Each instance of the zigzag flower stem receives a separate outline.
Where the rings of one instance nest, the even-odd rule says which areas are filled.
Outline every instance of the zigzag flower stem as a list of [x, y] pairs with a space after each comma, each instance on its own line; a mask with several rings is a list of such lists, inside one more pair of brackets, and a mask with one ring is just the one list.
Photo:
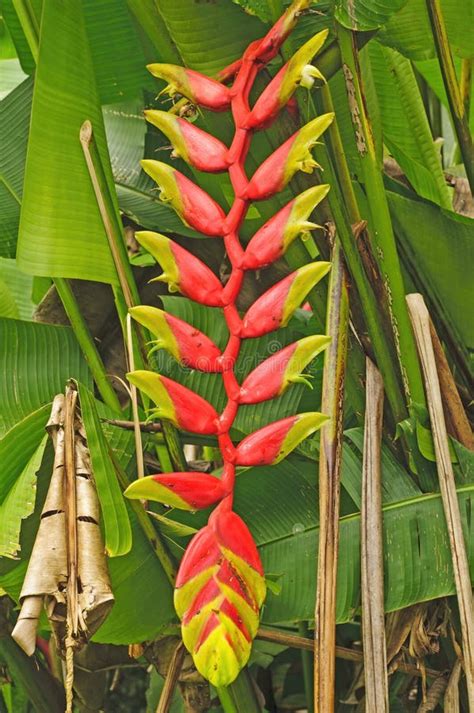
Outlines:
[[252, 201], [267, 199], [283, 189], [298, 169], [310, 173], [316, 165], [309, 150], [334, 118], [331, 113], [311, 120], [269, 156], [249, 180], [244, 166], [254, 132], [271, 124], [299, 85], [309, 86], [322, 75], [309, 63], [328, 35], [323, 31], [306, 43], [278, 72], [251, 109], [248, 96], [258, 73], [276, 55], [309, 0], [296, 0], [263, 39], [250, 44], [240, 60], [221, 72], [221, 77], [235, 82], [230, 87], [186, 68], [169, 65], [149, 65], [151, 73], [170, 82], [169, 93], [180, 93], [192, 102], [214, 111], [231, 110], [236, 130], [230, 147], [174, 114], [154, 110], [146, 111], [146, 118], [170, 138], [175, 153], [199, 171], [228, 172], [235, 198], [227, 215], [209, 195], [173, 167], [157, 161], [143, 160], [142, 167], [159, 185], [162, 199], [170, 202], [184, 222], [207, 236], [223, 239], [232, 270], [225, 287], [203, 262], [165, 236], [147, 231], [135, 234], [141, 245], [157, 259], [165, 272], [157, 278], [200, 304], [222, 308], [230, 337], [222, 353], [209, 337], [188, 324], [156, 308], [144, 306], [133, 308], [131, 314], [158, 337], [154, 348], [165, 348], [181, 363], [202, 371], [221, 373], [228, 402], [220, 415], [209, 402], [175, 381], [156, 373], [136, 370], [127, 377], [157, 405], [150, 415], [170, 420], [183, 430], [217, 436], [223, 463], [222, 477], [195, 473], [171, 473], [145, 477], [129, 486], [126, 496], [154, 500], [190, 511], [219, 503], [205, 526], [191, 541], [183, 557], [176, 580], [175, 608], [182, 622], [183, 641], [192, 654], [198, 670], [217, 688], [231, 683], [248, 660], [266, 590], [262, 563], [249, 529], [232, 508], [236, 467], [276, 464], [328, 419], [321, 412], [301, 413], [270, 424], [254, 432], [235, 445], [229, 436], [240, 404], [255, 404], [278, 396], [294, 382], [304, 381], [301, 371], [328, 343], [329, 339], [321, 334], [297, 340], [264, 361], [239, 384], [234, 371], [243, 339], [260, 337], [285, 325], [311, 289], [329, 271], [330, 264], [319, 261], [302, 267], [268, 289], [241, 317], [236, 305], [246, 270], [256, 270], [275, 262], [298, 235], [317, 227], [307, 219], [316, 205], [326, 196], [329, 186], [314, 186], [289, 202], [259, 229], [244, 250], [238, 235]]

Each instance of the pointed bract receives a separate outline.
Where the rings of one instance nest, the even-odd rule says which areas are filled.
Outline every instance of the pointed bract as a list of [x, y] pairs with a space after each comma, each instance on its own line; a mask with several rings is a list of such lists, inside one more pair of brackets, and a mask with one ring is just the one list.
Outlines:
[[327, 113], [309, 122], [294, 134], [265, 160], [252, 177], [246, 191], [246, 197], [251, 200], [262, 200], [270, 197], [284, 188], [298, 170], [310, 174], [318, 165], [312, 156], [310, 149], [316, 144], [318, 139], [331, 123], [334, 117], [334, 113]]
[[142, 169], [158, 184], [160, 191], [160, 199], [164, 202], [169, 202], [185, 224], [206, 235], [213, 236], [223, 236], [225, 214], [221, 207], [204, 191], [180, 172], [165, 163], [147, 159], [141, 161]]
[[145, 118], [164, 133], [172, 143], [174, 156], [181, 158], [196, 169], [207, 172], [221, 172], [227, 170], [228, 166], [227, 157], [228, 149], [221, 141], [187, 121], [171, 113], [157, 110], [145, 110]]
[[215, 434], [217, 430], [217, 413], [211, 404], [201, 397], [175, 381], [159, 374], [144, 370], [138, 370], [127, 374], [128, 380], [151, 398], [157, 407], [151, 411], [151, 415], [169, 420], [181, 429], [195, 433], [208, 434]]
[[184, 321], [155, 307], [149, 306], [138, 306], [128, 310], [133, 318], [148, 329], [157, 337], [153, 349], [164, 348], [178, 361], [184, 366], [206, 372], [218, 372], [222, 370], [218, 360], [222, 353], [211, 339], [196, 328]]
[[202, 261], [170, 239], [158, 233], [150, 231], [140, 231], [135, 233], [135, 238], [159, 263], [164, 270], [163, 274], [153, 280], [167, 282], [170, 292], [178, 292], [205, 305], [214, 307], [222, 305], [223, 286], [215, 275]]
[[306, 234], [311, 230], [320, 226], [307, 220], [314, 208], [325, 198], [329, 190], [329, 186], [325, 184], [309, 188], [288, 203], [262, 226], [251, 239], [246, 248], [242, 263], [242, 269], [259, 269], [273, 262], [282, 256], [296, 237]]
[[272, 355], [264, 361], [245, 378], [240, 391], [239, 402], [243, 404], [255, 404], [281, 395], [291, 383], [308, 382], [301, 373], [308, 363], [314, 359], [316, 355], [326, 348], [330, 341], [329, 337], [322, 335], [314, 335], [306, 337], [291, 344]]
[[134, 481], [124, 492], [125, 496], [132, 499], [140, 499], [160, 502], [168, 506], [193, 511], [209, 507], [224, 498], [228, 493], [219, 479], [209, 474], [197, 472], [175, 472], [143, 477]]
[[318, 69], [310, 64], [311, 59], [317, 54], [327, 38], [328, 30], [326, 29], [318, 33], [302, 46], [280, 70], [258, 98], [249, 116], [246, 126], [253, 129], [262, 128], [272, 122], [279, 112], [288, 102], [298, 86], [303, 86], [310, 89], [314, 82], [315, 78], [324, 79]]
[[273, 286], [257, 299], [244, 316], [242, 324], [241, 336], [245, 338], [258, 337], [286, 325], [294, 312], [305, 298], [308, 293], [330, 269], [330, 262], [317, 261], [300, 268]]
[[230, 108], [231, 94], [228, 88], [216, 81], [195, 71], [177, 65], [156, 63], [146, 66], [152, 75], [169, 82], [165, 90], [170, 96], [181, 94], [197, 105], [216, 111], [223, 111]]
[[252, 433], [241, 441], [237, 449], [236, 464], [242, 466], [256, 466], [276, 464], [282, 460], [307, 437], [319, 429], [323, 424], [329, 420], [326, 415], [316, 412], [310, 412], [288, 417], [270, 424]]

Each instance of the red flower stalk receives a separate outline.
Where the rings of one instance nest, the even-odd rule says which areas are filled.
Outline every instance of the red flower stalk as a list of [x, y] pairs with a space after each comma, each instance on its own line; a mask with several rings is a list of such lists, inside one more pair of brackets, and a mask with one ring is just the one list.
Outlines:
[[264, 38], [251, 43], [240, 59], [221, 71], [218, 77], [232, 87], [176, 65], [149, 65], [151, 73], [170, 82], [169, 93], [180, 93], [202, 107], [216, 111], [231, 109], [236, 130], [230, 147], [182, 119], [160, 111], [146, 111], [146, 118], [168, 136], [176, 154], [197, 170], [211, 172], [228, 171], [235, 198], [228, 214], [202, 189], [168, 164], [149, 160], [141, 162], [145, 171], [159, 184], [162, 199], [168, 201], [184, 222], [203, 234], [223, 239], [232, 270], [225, 287], [207, 266], [172, 240], [148, 231], [137, 234], [138, 240], [160, 263], [164, 272], [158, 279], [203, 305], [222, 307], [230, 338], [222, 353], [207, 335], [161, 310], [145, 306], [133, 308], [130, 313], [157, 338], [152, 349], [164, 348], [180, 363], [202, 371], [221, 372], [228, 403], [220, 414], [204, 399], [173, 380], [152, 372], [137, 371], [128, 375], [129, 380], [148, 395], [156, 406], [149, 416], [168, 419], [183, 430], [217, 436], [223, 463], [221, 478], [199, 473], [170, 473], [146, 477], [128, 487], [126, 496], [158, 501], [174, 507], [193, 510], [219, 503], [205, 527], [191, 540], [178, 570], [174, 605], [182, 623], [182, 637], [200, 672], [216, 687], [230, 684], [248, 660], [266, 590], [263, 570], [256, 546], [246, 525], [232, 510], [236, 467], [277, 464], [328, 419], [318, 412], [297, 414], [261, 428], [234, 445], [229, 435], [240, 404], [254, 404], [279, 396], [295, 382], [307, 381], [302, 370], [330, 341], [325, 336], [309, 336], [287, 346], [261, 363], [239, 384], [234, 372], [243, 339], [258, 337], [285, 325], [316, 283], [329, 271], [329, 263], [317, 261], [300, 268], [272, 286], [241, 317], [236, 306], [245, 271], [260, 269], [282, 256], [295, 238], [319, 226], [309, 220], [314, 207], [325, 197], [329, 186], [313, 186], [289, 202], [256, 232], [244, 250], [238, 235], [251, 201], [264, 199], [283, 189], [298, 170], [310, 173], [317, 164], [309, 151], [334, 117], [330, 113], [316, 118], [300, 129], [264, 161], [249, 181], [244, 165], [254, 131], [272, 122], [282, 108], [292, 103], [297, 85], [310, 86], [321, 73], [309, 63], [326, 39], [322, 32], [303, 46], [269, 84], [251, 110], [248, 97], [257, 73], [275, 56], [310, 0], [295, 0]]

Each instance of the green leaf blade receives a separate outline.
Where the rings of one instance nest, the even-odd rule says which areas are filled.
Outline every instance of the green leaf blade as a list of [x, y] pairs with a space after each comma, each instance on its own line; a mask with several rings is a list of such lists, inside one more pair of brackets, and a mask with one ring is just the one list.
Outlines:
[[85, 385], [79, 384], [79, 394], [82, 416], [86, 433], [94, 477], [98, 493], [104, 525], [106, 549], [110, 557], [117, 557], [128, 553], [132, 545], [132, 537], [130, 523], [126, 506], [117, 480], [114, 466], [109, 451], [109, 446], [103, 433], [93, 396]]

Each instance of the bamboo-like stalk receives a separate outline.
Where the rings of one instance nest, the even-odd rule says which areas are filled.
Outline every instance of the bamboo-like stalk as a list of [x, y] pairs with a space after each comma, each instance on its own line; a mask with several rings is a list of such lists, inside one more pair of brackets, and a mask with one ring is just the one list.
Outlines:
[[430, 318], [430, 332], [442, 397], [445, 416], [447, 424], [447, 429], [449, 433], [468, 449], [474, 451], [474, 436], [455, 383], [450, 367], [434, 325]]
[[407, 295], [407, 301], [425, 379], [429, 413], [433, 435], [441, 495], [447, 524], [460, 617], [464, 666], [466, 678], [470, 712], [474, 713], [474, 619], [473, 600], [468, 558], [465, 544], [453, 470], [449, 450], [448, 438], [443, 410], [443, 405], [430, 331], [430, 317], [422, 296], [418, 294]]
[[[137, 389], [135, 385], [130, 384], [130, 388], [134, 429], [135, 446], [137, 469], [137, 477], [140, 478], [144, 477], [145, 473], [144, 467], [143, 446], [142, 442], [139, 418]], [[133, 338], [131, 320], [129, 313], [126, 320], [127, 338], [127, 354], [129, 371], [135, 371], [135, 364], [133, 344]]]
[[472, 191], [474, 194], [474, 156], [472, 140], [465, 105], [458, 82], [448, 38], [440, 0], [426, 0], [432, 31], [451, 115], [459, 147], [465, 168], [467, 177]]
[[425, 404], [423, 385], [412, 331], [405, 301], [405, 292], [389, 209], [384, 187], [381, 169], [377, 160], [372, 127], [366, 104], [356, 42], [354, 33], [338, 25], [337, 29], [349, 106], [352, 118], [356, 145], [360, 161], [362, 177], [368, 198], [369, 216], [369, 229], [372, 245], [372, 251], [378, 264], [391, 317], [391, 325], [407, 402], [410, 408], [412, 403]]
[[367, 358], [366, 395], [366, 406], [362, 474], [361, 533], [361, 584], [362, 606], [362, 636], [363, 644], [366, 710], [381, 713], [388, 713], [389, 709], [387, 664], [384, 613], [383, 533], [381, 483], [381, 447], [383, 416], [383, 383], [380, 373], [371, 360]]
[[[384, 316], [367, 276], [351, 225], [361, 224], [361, 217], [354, 191], [336, 118], [326, 132], [326, 144], [329, 148], [331, 163], [326, 162], [323, 151], [316, 153], [318, 160], [323, 167], [332, 188], [327, 197], [344, 253], [344, 258], [359, 295], [376, 360], [383, 377], [388, 400], [396, 423], [406, 419], [408, 412], [400, 388], [399, 371], [394, 350], [390, 348], [391, 325], [384, 325]], [[325, 112], [334, 112], [334, 107], [328, 86], [323, 86], [318, 93], [321, 99], [320, 108]]]
[[181, 641], [177, 646], [174, 652], [169, 666], [164, 685], [156, 711], [156, 713], [167, 713], [170, 709], [184, 659], [186, 652], [184, 645]]
[[54, 283], [77, 340], [90, 369], [94, 380], [101, 395], [105, 403], [115, 411], [121, 412], [120, 402], [109, 380], [103, 363], [88, 327], [81, 313], [70, 284], [67, 279], [59, 278], [55, 278]]
[[321, 428], [319, 471], [319, 505], [320, 521], [315, 618], [314, 689], [314, 708], [316, 713], [331, 713], [334, 709], [335, 691], [336, 589], [340, 487], [340, 469], [342, 453], [342, 442], [345, 368], [346, 364], [349, 303], [346, 275], [340, 244], [336, 237], [332, 259], [332, 267], [329, 290], [326, 333], [333, 339], [325, 354], [321, 410], [332, 419]]

